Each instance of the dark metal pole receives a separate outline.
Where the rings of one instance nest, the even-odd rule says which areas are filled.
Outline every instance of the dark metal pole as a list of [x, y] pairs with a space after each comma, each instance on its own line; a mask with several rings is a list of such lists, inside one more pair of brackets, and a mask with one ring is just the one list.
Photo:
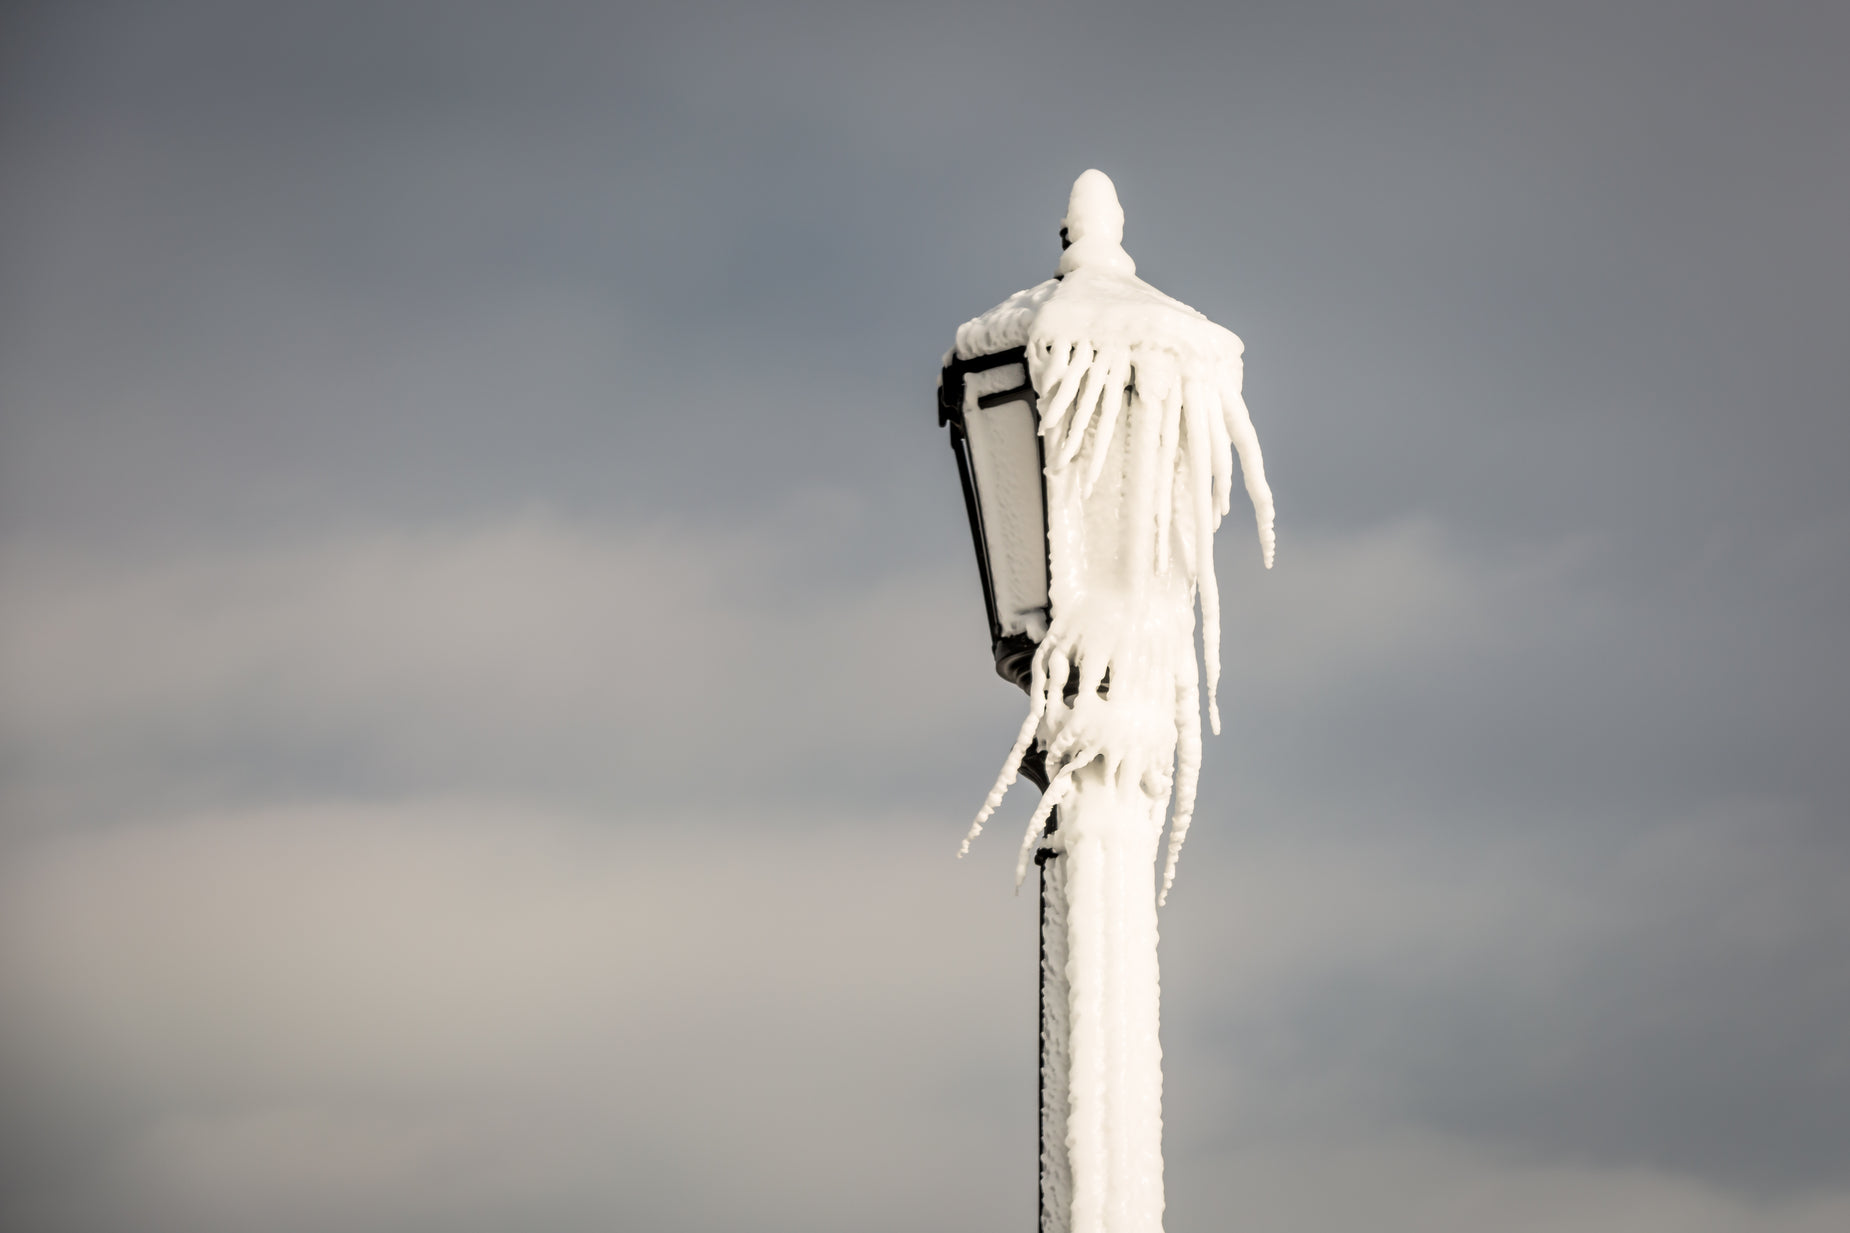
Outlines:
[[[1048, 975], [1048, 894], [1050, 877], [1047, 865], [1059, 856], [1055, 850], [1043, 844], [1035, 855], [1039, 876], [1039, 986], [1038, 1009], [1039, 1025], [1038, 1090], [1039, 1102], [1037, 1227], [1044, 1233], [1050, 1233], [1047, 1200], [1048, 1147], [1047, 1142], [1048, 1123], [1047, 1090], [1049, 1024], [1047, 1015]], [[1057, 808], [1048, 825], [1048, 835], [1058, 828]]]
[[[1049, 891], [1058, 880], [1058, 871], [1050, 871], [1049, 865], [1059, 857], [1058, 851], [1049, 844], [1058, 827], [1059, 815], [1057, 807], [1050, 817], [1043, 837], [1034, 857], [1038, 872], [1039, 895], [1038, 994], [1038, 1063], [1037, 1067], [1038, 1113], [1037, 1152], [1038, 1174], [1037, 1197], [1037, 1228], [1043, 1233], [1053, 1233], [1064, 1228], [1065, 1222], [1051, 1224], [1047, 1201], [1049, 1156], [1048, 1147], [1049, 1120], [1048, 1091], [1050, 1025], [1048, 1020], [1049, 950]], [[1021, 775], [1045, 792], [1048, 785], [1043, 751], [1032, 747], [1024, 756], [1020, 767]], [[1063, 936], [1056, 939], [1055, 956], [1063, 962], [1065, 948]], [[1064, 911], [1052, 924], [1064, 931]]]

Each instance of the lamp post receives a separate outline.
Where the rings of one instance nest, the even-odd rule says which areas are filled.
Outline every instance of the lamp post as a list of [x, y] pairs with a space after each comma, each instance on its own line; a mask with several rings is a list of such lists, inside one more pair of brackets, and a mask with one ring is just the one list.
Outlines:
[[[1157, 921], [1193, 811], [1202, 750], [1202, 676], [1210, 725], [1218, 733], [1219, 607], [1212, 537], [1231, 504], [1235, 453], [1256, 518], [1264, 564], [1273, 563], [1272, 506], [1258, 443], [1241, 394], [1242, 344], [1234, 335], [1139, 279], [1122, 243], [1124, 215], [1109, 177], [1089, 170], [1074, 185], [1063, 227], [1059, 273], [960, 326], [940, 377], [937, 414], [955, 453], [976, 552], [997, 672], [1027, 691], [1030, 711], [965, 844], [966, 850], [1018, 774], [1042, 787], [1017, 863], [1018, 885], [1031, 856], [1041, 872], [1040, 1225], [1043, 1233], [1161, 1233], [1163, 1206]], [[1170, 834], [1159, 895], [1152, 882], [1166, 817]], [[1201, 614], [1201, 661], [1195, 651], [1197, 605]]]

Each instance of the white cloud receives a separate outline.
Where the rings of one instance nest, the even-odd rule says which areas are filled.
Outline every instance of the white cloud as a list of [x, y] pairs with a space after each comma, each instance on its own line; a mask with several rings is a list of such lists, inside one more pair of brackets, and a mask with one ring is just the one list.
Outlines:
[[1378, 1147], [1405, 1131], [1454, 1136], [1486, 1149], [1523, 1152], [1537, 1168], [1652, 1172], [1742, 1203], [1843, 1185], [1839, 1142], [1850, 1061], [1840, 1031], [1850, 970], [1836, 941], [1850, 929], [1834, 842], [1806, 832], [1803, 811], [1778, 801], [1730, 801], [1698, 813], [1603, 828], [1584, 817], [1431, 829], [1381, 823], [1298, 835], [1232, 833], [1209, 845], [1164, 919], [1167, 1056], [1190, 1080], [1168, 1107], [1177, 1141], [1196, 1144], [1234, 1141], [1268, 1152], [1307, 1135], [1320, 1145], [1346, 1137]]
[[1427, 520], [1413, 519], [1340, 533], [1282, 539], [1278, 567], [1261, 575], [1245, 559], [1247, 544], [1236, 535], [1234, 569], [1223, 567], [1224, 645], [1230, 683], [1267, 694], [1335, 693], [1447, 657], [1509, 651], [1561, 630], [1561, 625], [1601, 620], [1600, 598], [1575, 577], [1589, 559], [1590, 545], [1570, 542], [1530, 546], [1515, 556], [1491, 557]]
[[[805, 537], [821, 534], [814, 516], [787, 516], [730, 536], [670, 529], [612, 532], [534, 516], [468, 530], [356, 537], [269, 551], [234, 551], [128, 564], [14, 553], [0, 631], [0, 728], [31, 770], [77, 779], [151, 760], [177, 760], [160, 771], [208, 778], [233, 771], [254, 745], [283, 760], [316, 761], [329, 751], [436, 791], [481, 784], [605, 798], [640, 785], [669, 789], [807, 760], [890, 758], [924, 747], [958, 723], [1007, 704], [985, 666], [975, 579], [930, 569], [847, 584], [790, 585], [779, 575], [802, 567]], [[105, 766], [72, 766], [87, 755]]]
[[[10, 1009], [0, 1068], [12, 1116], [47, 1134], [81, 1110], [102, 1111], [104, 1144], [68, 1184], [114, 1211], [148, 1213], [135, 1227], [211, 1229], [372, 1225], [498, 1227], [493, 1213], [542, 1214], [577, 1205], [607, 1221], [673, 1208], [688, 1218], [741, 1223], [755, 1205], [771, 1227], [861, 1227], [883, 1204], [932, 1197], [947, 1171], [964, 1176], [962, 1197], [933, 1197], [933, 1211], [978, 1216], [1032, 1158], [1033, 905], [1008, 896], [1002, 870], [954, 862], [952, 835], [916, 825], [840, 825], [804, 834], [735, 828], [610, 829], [589, 821], [458, 801], [392, 808], [327, 806], [172, 821], [40, 839], [19, 847], [0, 881], [0, 997]], [[63, 1199], [45, 1179], [13, 1179], [52, 1212]], [[715, 1169], [741, 1183], [710, 1194], [681, 1192]]]
[[[736, 533], [601, 528], [542, 517], [136, 562], [12, 551], [0, 619], [0, 727], [21, 780], [0, 888], [0, 994], [10, 1009], [0, 1075], [31, 1135], [88, 1135], [62, 1175], [33, 1181], [33, 1222], [47, 1228], [500, 1228], [519, 1223], [827, 1229], [1012, 1227], [1032, 1206], [1032, 903], [1005, 895], [1008, 843], [983, 846], [975, 869], [947, 859], [963, 818], [850, 818], [824, 780], [841, 761], [901, 765], [1009, 736], [1018, 703], [985, 664], [975, 583], [963, 565], [829, 583], [815, 567], [843, 510], [823, 502]], [[1752, 802], [1589, 845], [1572, 817], [1472, 834], [1406, 825], [1384, 799], [1376, 838], [1345, 825], [1239, 827], [1244, 801], [1209, 808], [1165, 923], [1175, 1224], [1237, 1207], [1285, 1226], [1345, 1228], [1386, 1205], [1410, 1228], [1476, 1230], [1504, 1202], [1527, 1214], [1502, 1226], [1808, 1230], [1833, 1197], [1759, 1209], [1694, 1165], [1655, 1171], [1633, 1158], [1678, 1136], [1650, 1126], [1577, 1157], [1562, 1146], [1582, 1108], [1499, 1125], [1509, 1109], [1584, 1098], [1573, 1069], [1632, 1055], [1746, 997], [1656, 998], [1647, 1017], [1612, 986], [1615, 955], [1700, 984], [1746, 970], [1786, 971], [1785, 988], [1830, 976], [1805, 950], [1838, 919], [1786, 849], [1753, 841], [1792, 828], [1782, 802]], [[1307, 540], [1271, 575], [1227, 571], [1229, 675], [1243, 709], [1341, 698], [1472, 656], [1496, 656], [1611, 616], [1575, 578], [1584, 558], [1570, 547], [1488, 562], [1424, 523]], [[1477, 1078], [1432, 1077], [1438, 1031], [1479, 1049]], [[216, 796], [215, 783], [265, 759], [299, 767], [296, 779]], [[1485, 1009], [1524, 1015], [1524, 1032], [1470, 1036]], [[1820, 1061], [1809, 1040], [1794, 1043], [1782, 1083]], [[377, 779], [328, 772], [327, 756], [364, 763]], [[1331, 809], [1306, 790], [1274, 812]], [[1794, 1012], [1805, 1023], [1830, 1017], [1828, 997]], [[1610, 1010], [1631, 1035], [1587, 1026]], [[1490, 1126], [1466, 1149], [1459, 1125]]]
[[[85, 1110], [104, 1125], [75, 1173], [29, 1180], [21, 1192], [44, 1228], [187, 1230], [636, 1226], [807, 1229], [1013, 1228], [1032, 1205], [1033, 902], [1006, 894], [1006, 846], [951, 861], [953, 828], [915, 822], [624, 827], [492, 801], [430, 800], [400, 805], [315, 805], [166, 820], [17, 841], [0, 881], [0, 997], [10, 1009], [0, 1068], [11, 1114], [44, 1135]], [[1759, 1202], [1688, 1175], [1615, 1163], [1598, 1165], [1432, 1132], [1356, 1081], [1394, 1077], [1395, 1024], [1365, 1067], [1309, 1049], [1282, 1060], [1335, 1070], [1257, 1075], [1268, 1054], [1200, 1035], [1204, 1004], [1261, 1030], [1299, 1026], [1307, 988], [1448, 976], [1480, 989], [1550, 981], [1631, 938], [1639, 915], [1688, 925], [1728, 860], [1697, 836], [1664, 835], [1624, 855], [1608, 879], [1636, 891], [1633, 901], [1506, 851], [1493, 874], [1476, 854], [1251, 845], [1230, 866], [1196, 870], [1218, 889], [1207, 910], [1165, 917], [1173, 1226], [1202, 1227], [1235, 1214], [1262, 1227], [1540, 1233], [1571, 1229], [1813, 1232], [1835, 1226], [1850, 1198], [1825, 1189]], [[1695, 947], [1767, 932], [1751, 913], [1748, 894]]]

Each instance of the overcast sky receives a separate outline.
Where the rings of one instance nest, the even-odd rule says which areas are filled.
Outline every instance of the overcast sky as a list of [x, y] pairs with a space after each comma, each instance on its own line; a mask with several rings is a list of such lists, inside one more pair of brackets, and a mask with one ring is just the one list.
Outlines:
[[1822, 1233], [1850, 1226], [1850, 293], [1850, 10], [1835, 3], [355, 4], [7, 4], [0, 39], [0, 1226], [39, 1233], [500, 1233], [506, 1229], [894, 1233], [1029, 1229], [1035, 1209], [1034, 897], [1008, 885], [1028, 790], [964, 863], [951, 857], [1020, 719], [1022, 696], [994, 676], [955, 472], [932, 406], [936, 367], [958, 323], [1053, 272], [1067, 188], [1089, 166], [1117, 180], [1138, 273], [1245, 338], [1248, 395], [1278, 502], [1279, 565], [1265, 574], [1244, 520], [1221, 535], [1227, 734], [1208, 743], [1201, 806], [1162, 925], [1169, 1229], [1390, 1233]]

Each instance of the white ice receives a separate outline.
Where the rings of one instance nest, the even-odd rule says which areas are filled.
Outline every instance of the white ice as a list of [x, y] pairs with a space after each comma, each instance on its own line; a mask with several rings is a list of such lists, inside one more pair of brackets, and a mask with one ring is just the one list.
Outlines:
[[[1198, 666], [1194, 653], [1194, 608], [1200, 605], [1210, 724], [1218, 735], [1219, 603], [1211, 537], [1230, 508], [1234, 453], [1255, 515], [1263, 565], [1269, 569], [1275, 558], [1274, 509], [1258, 440], [1241, 393], [1243, 345], [1236, 335], [1135, 277], [1135, 263], [1122, 247], [1124, 215], [1110, 178], [1091, 169], [1075, 183], [1065, 224], [1071, 246], [1061, 255], [1060, 276], [1019, 293], [958, 329], [954, 353], [963, 359], [1025, 345], [1039, 403], [1048, 490], [1053, 623], [1035, 658], [1029, 715], [968, 836], [975, 838], [1012, 783], [1022, 754], [1036, 741], [1047, 751], [1050, 786], [1024, 840], [1017, 868], [1018, 882], [1047, 818], [1065, 790], [1059, 779], [1100, 758], [1173, 797], [1174, 813], [1161, 893], [1166, 897], [1193, 811], [1200, 756]], [[1074, 665], [1083, 685], [1070, 708], [1061, 696]], [[1096, 686], [1110, 670], [1110, 697], [1097, 697]]]
[[[1219, 611], [1211, 537], [1231, 505], [1235, 454], [1255, 513], [1263, 564], [1274, 563], [1273, 507], [1256, 435], [1241, 395], [1243, 345], [1233, 334], [1139, 279], [1122, 243], [1124, 216], [1110, 178], [1095, 169], [1079, 177], [1070, 197], [1060, 277], [1024, 291], [959, 329], [954, 350], [963, 359], [1024, 345], [1039, 411], [1047, 493], [1051, 622], [1032, 659], [1028, 715], [965, 841], [965, 849], [1001, 801], [1031, 743], [1044, 751], [1050, 784], [1030, 819], [1015, 869], [1019, 887], [1035, 847], [1044, 842], [1060, 853], [1048, 885], [1049, 973], [1045, 1132], [1059, 1138], [1048, 1146], [1043, 1195], [1056, 1228], [1077, 1233], [1160, 1233], [1163, 1208], [1156, 909], [1173, 883], [1176, 861], [1193, 813], [1201, 756], [1200, 683], [1205, 665], [1210, 723], [1218, 733]], [[1152, 897], [1150, 880], [1170, 806], [1174, 805], [1160, 895]], [[1204, 666], [1194, 652], [1196, 604], [1200, 604]], [[1048, 837], [1045, 826], [1057, 807], [1061, 825]]]

